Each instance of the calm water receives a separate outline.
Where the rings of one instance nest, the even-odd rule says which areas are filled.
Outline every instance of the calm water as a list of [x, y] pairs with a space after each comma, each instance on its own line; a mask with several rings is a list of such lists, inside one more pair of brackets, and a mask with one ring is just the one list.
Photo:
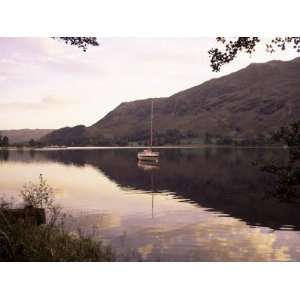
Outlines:
[[273, 261], [300, 260], [300, 205], [279, 202], [265, 196], [265, 190], [272, 188], [272, 180], [251, 163], [275, 156], [283, 156], [285, 150], [255, 149], [204, 148], [202, 149], [161, 149], [161, 161], [159, 167], [152, 167], [138, 164], [136, 158], [137, 149], [72, 149], [0, 152], [0, 195], [17, 199], [22, 185], [29, 181], [37, 182], [39, 174], [43, 174], [55, 191], [56, 200], [64, 209], [73, 216], [73, 224], [111, 244], [119, 256], [120, 260], [137, 259], [156, 261]]

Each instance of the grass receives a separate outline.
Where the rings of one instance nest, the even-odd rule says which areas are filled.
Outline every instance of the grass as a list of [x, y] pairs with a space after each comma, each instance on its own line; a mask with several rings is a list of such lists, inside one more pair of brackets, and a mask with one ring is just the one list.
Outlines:
[[69, 262], [112, 261], [114, 258], [111, 250], [100, 242], [84, 236], [73, 236], [58, 228], [47, 225], [35, 226], [24, 226], [24, 224], [4, 224], [3, 219], [0, 226], [0, 261], [29, 262]]
[[103, 245], [102, 242], [80, 234], [71, 234], [64, 229], [63, 215], [57, 215], [61, 212], [53, 206], [53, 199], [50, 192], [51, 190], [41, 175], [40, 178], [40, 184], [35, 184], [25, 185], [21, 193], [26, 204], [34, 205], [35, 208], [44, 208], [47, 212], [47, 222], [41, 225], [37, 225], [10, 217], [10, 214], [4, 213], [10, 210], [10, 206], [4, 202], [0, 208], [0, 261], [15, 262], [106, 262], [114, 260], [114, 255], [110, 247]]

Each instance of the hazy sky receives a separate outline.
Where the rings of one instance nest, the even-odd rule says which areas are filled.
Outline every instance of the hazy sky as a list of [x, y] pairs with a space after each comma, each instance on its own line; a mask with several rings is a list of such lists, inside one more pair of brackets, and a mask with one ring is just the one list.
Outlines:
[[263, 44], [252, 58], [245, 54], [231, 64], [224, 67], [220, 73], [213, 73], [209, 66], [209, 59], [207, 51], [216, 44], [215, 38], [99, 38], [100, 46], [91, 48], [85, 53], [75, 47], [47, 38], [0, 38], [0, 129], [41, 128], [57, 128], [81, 124], [90, 125], [97, 121], [122, 102], [152, 97], [159, 97], [168, 96], [187, 88], [197, 85], [209, 79], [230, 73], [246, 66], [252, 62], [263, 62], [274, 59], [290, 60], [298, 55], [292, 50], [270, 54], [265, 52]]

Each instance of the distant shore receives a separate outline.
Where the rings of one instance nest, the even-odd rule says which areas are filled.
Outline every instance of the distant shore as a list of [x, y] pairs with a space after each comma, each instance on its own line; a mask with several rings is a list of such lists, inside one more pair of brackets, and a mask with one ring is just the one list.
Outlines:
[[[25, 146], [20, 148], [21, 147], [15, 147], [0, 147], [0, 150], [26, 151], [38, 151], [61, 150], [78, 150], [101, 149], [141, 149], [150, 148], [147, 146], [72, 146], [68, 147], [66, 146], [34, 147], [29, 147]], [[287, 146], [279, 145], [252, 146], [245, 146], [223, 145], [214, 145], [209, 144], [205, 145], [175, 145], [155, 146], [151, 148], [158, 149], [192, 149], [211, 148], [215, 148], [244, 149], [252, 149], [250, 148], [257, 149], [257, 148], [264, 149], [272, 148], [279, 149], [284, 149], [288, 148]]]

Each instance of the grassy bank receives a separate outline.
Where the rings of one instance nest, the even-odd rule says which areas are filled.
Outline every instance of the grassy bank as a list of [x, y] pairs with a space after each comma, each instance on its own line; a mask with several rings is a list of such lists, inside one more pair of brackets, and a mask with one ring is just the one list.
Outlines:
[[0, 261], [29, 262], [86, 262], [93, 261], [97, 262], [102, 261], [112, 261], [114, 258], [111, 250], [100, 242], [94, 240], [88, 237], [77, 235], [71, 235], [60, 228], [47, 225], [34, 226], [15, 223], [16, 224], [9, 224], [1, 217], [0, 228]]
[[[71, 233], [65, 230], [64, 221], [64, 216], [61, 212], [60, 208], [54, 205], [54, 202], [52, 190], [41, 175], [39, 184], [30, 183], [23, 186], [21, 193], [27, 213], [22, 214], [22, 209], [13, 209], [12, 205], [2, 200], [0, 207], [0, 261], [15, 262], [79, 262], [99, 262], [114, 261], [114, 256], [110, 248], [102, 244], [102, 242], [83, 235], [79, 232]], [[28, 210], [37, 210], [45, 212], [45, 218], [40, 220], [32, 217], [28, 218]]]

